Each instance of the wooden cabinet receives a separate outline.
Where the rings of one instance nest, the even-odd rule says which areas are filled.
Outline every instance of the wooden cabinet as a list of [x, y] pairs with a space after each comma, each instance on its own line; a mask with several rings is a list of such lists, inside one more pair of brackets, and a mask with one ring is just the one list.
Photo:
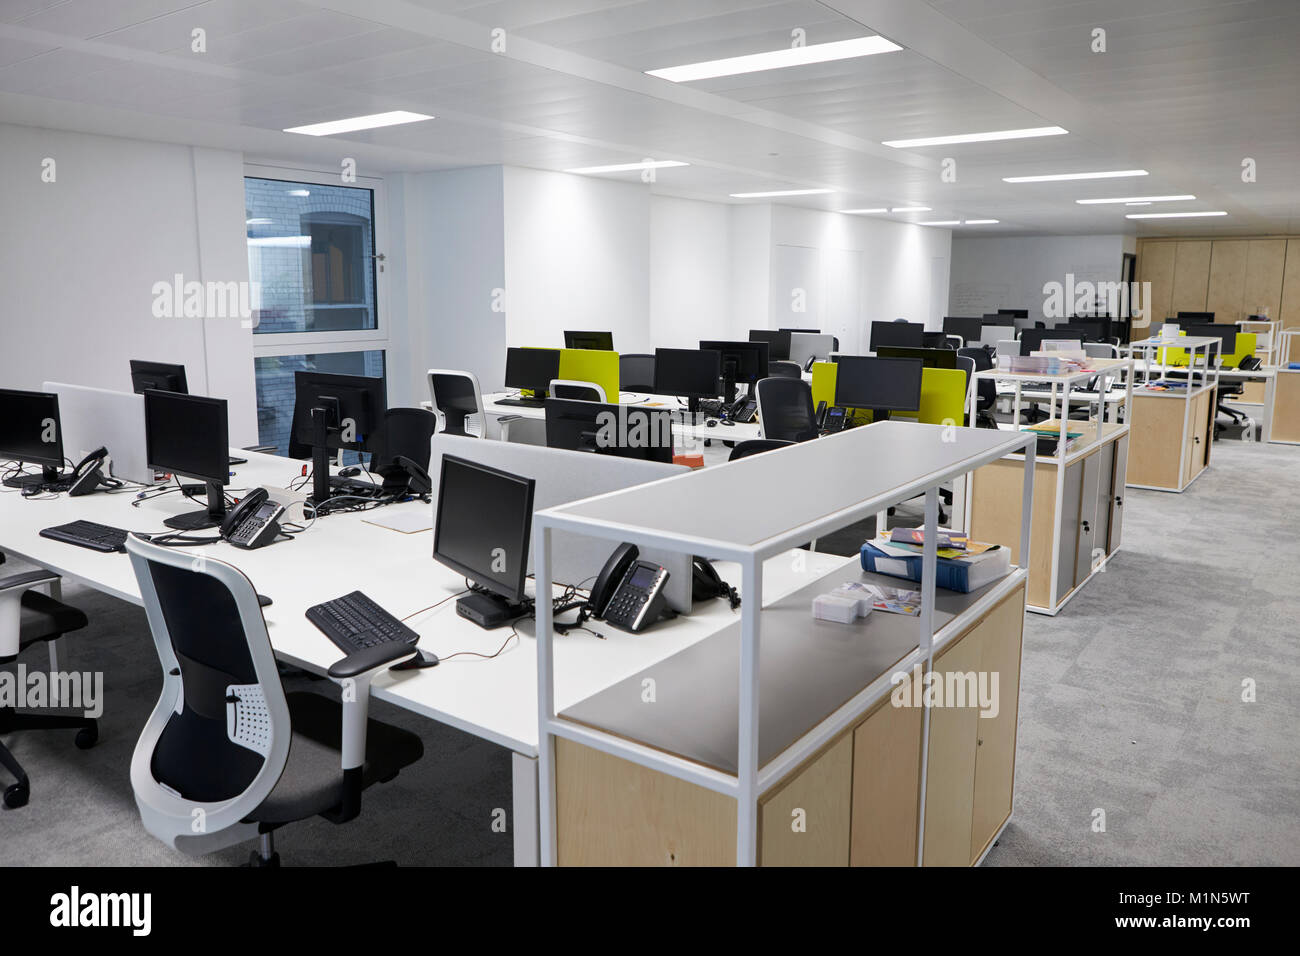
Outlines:
[[853, 767], [850, 866], [915, 866], [917, 861], [917, 837], [919, 812], [923, 709], [914, 707], [893, 707], [886, 698], [853, 732]]
[[778, 787], [764, 795], [759, 801], [759, 866], [845, 866], [849, 863], [851, 806], [856, 803], [853, 787], [854, 740], [852, 734], [844, 734], [837, 742], [810, 761]]
[[1279, 369], [1276, 375], [1271, 423], [1271, 441], [1282, 443], [1300, 444], [1300, 370]]
[[1172, 392], [1135, 394], [1132, 415], [1132, 433], [1134, 440], [1128, 465], [1128, 484], [1139, 487], [1180, 492], [1208, 466], [1212, 435], [1211, 430], [1217, 394], [1214, 389], [1203, 389], [1189, 396]]
[[1190, 417], [1183, 478], [1184, 487], [1192, 481], [1208, 464], [1211, 436], [1209, 432], [1211, 422], [1210, 411], [1214, 407], [1216, 391], [1206, 390], [1194, 397], [1191, 401]]
[[1266, 237], [1221, 239], [1145, 239], [1138, 242], [1137, 280], [1150, 283], [1148, 304], [1151, 323], [1146, 329], [1134, 329], [1134, 338], [1142, 338], [1179, 311], [1213, 311], [1217, 322], [1231, 323], [1262, 314], [1281, 319], [1283, 327], [1300, 326], [1300, 237]]
[[[927, 769], [923, 860], [925, 866], [965, 866], [970, 864], [976, 759], [975, 746], [978, 710], [971, 707], [937, 707], [931, 709]], [[981, 644], [977, 630], [967, 634], [935, 658], [934, 672], [937, 679], [946, 680], [949, 675], [978, 673], [981, 663]]]

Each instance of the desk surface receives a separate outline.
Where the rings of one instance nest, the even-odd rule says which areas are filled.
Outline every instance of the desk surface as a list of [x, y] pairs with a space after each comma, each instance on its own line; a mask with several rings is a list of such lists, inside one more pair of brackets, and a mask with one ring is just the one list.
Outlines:
[[[689, 424], [674, 420], [673, 427], [674, 436], [693, 439], [714, 439], [738, 442], [762, 437], [760, 423], [725, 425]], [[494, 417], [516, 415], [526, 418], [540, 420], [545, 418], [544, 408], [500, 404], [499, 399], [508, 397], [510, 393], [500, 392], [483, 395], [485, 413]], [[634, 409], [638, 407], [685, 412], [676, 399], [667, 396], [628, 392], [621, 392], [618, 403]]]
[[[308, 607], [359, 588], [408, 624], [421, 634], [420, 646], [444, 657], [462, 650], [492, 655], [507, 639], [509, 628], [487, 632], [458, 616], [452, 599], [431, 611], [414, 613], [459, 593], [464, 579], [432, 560], [432, 531], [404, 534], [364, 522], [366, 515], [431, 507], [416, 501], [364, 513], [344, 513], [322, 518], [295, 540], [248, 552], [223, 542], [190, 550], [235, 565], [274, 603], [263, 611], [274, 650], [279, 658], [320, 673], [340, 658], [341, 652], [303, 616]], [[536, 651], [532, 641], [532, 621], [521, 622], [519, 638], [494, 660], [463, 656], [425, 670], [381, 675], [373, 684], [374, 695], [531, 757], [537, 753]], [[163, 495], [132, 507], [133, 493], [28, 500], [6, 489], [0, 500], [0, 547], [10, 553], [139, 606], [142, 600], [126, 554], [104, 554], [40, 537], [40, 529], [80, 518], [145, 533], [164, 531], [162, 519], [197, 507], [177, 494]], [[557, 702], [566, 707], [726, 627], [735, 618], [725, 601], [698, 604], [695, 612], [636, 636], [593, 623], [606, 639], [578, 631], [556, 640]], [[853, 558], [802, 553], [806, 560], [797, 563], [784, 556], [771, 560], [764, 592], [766, 604]], [[237, 467], [229, 491], [263, 486], [282, 488], [300, 474], [301, 462], [268, 455], [231, 450], [250, 461]], [[140, 654], [154, 654], [148, 634], [140, 633]], [[737, 570], [719, 565], [723, 577], [739, 585]]]

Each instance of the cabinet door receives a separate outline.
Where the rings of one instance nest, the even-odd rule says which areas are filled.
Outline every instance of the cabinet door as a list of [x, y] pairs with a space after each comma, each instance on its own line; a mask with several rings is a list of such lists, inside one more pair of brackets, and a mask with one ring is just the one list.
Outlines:
[[[926, 866], [969, 866], [975, 779], [977, 707], [935, 707], [930, 709], [930, 723], [926, 786], [923, 861]], [[935, 660], [934, 671], [940, 681], [949, 672], [966, 673], [977, 672], [981, 664], [980, 632], [977, 628], [943, 651]]]
[[1185, 468], [1181, 484], [1185, 485], [1203, 469], [1207, 454], [1206, 426], [1209, 403], [1215, 393], [1203, 392], [1191, 400], [1190, 419], [1188, 426], [1188, 446], [1185, 457]]
[[917, 859], [922, 723], [924, 709], [919, 707], [896, 707], [887, 699], [853, 733], [853, 773], [850, 866], [915, 866]]
[[994, 673], [998, 675], [996, 695], [990, 695], [997, 703], [996, 715], [989, 717], [981, 716], [976, 719], [976, 767], [972, 819], [970, 862], [975, 863], [1011, 812], [1013, 789], [1018, 716], [1018, 696], [1024, 614], [1021, 599], [1003, 601], [981, 626], [981, 672], [987, 672], [990, 692]]
[[1115, 448], [1114, 442], [1107, 442], [1094, 454], [1098, 461], [1096, 488], [1095, 526], [1092, 536], [1092, 546], [1095, 557], [1092, 563], [1097, 564], [1106, 553], [1108, 548], [1112, 495], [1111, 488]]
[[1074, 587], [1080, 584], [1090, 575], [1092, 555], [1095, 540], [1099, 463], [1098, 454], [1092, 453], [1079, 464], [1082, 469], [1082, 482], [1077, 523], [1078, 530], [1075, 548], [1075, 567], [1073, 579]]
[[759, 810], [759, 864], [763, 866], [847, 866], [849, 858], [853, 744], [852, 734], [845, 733], [835, 744], [798, 770], [784, 783], [761, 799]]
[[1129, 437], [1126, 435], [1115, 442], [1114, 468], [1111, 486], [1111, 513], [1109, 530], [1108, 553], [1112, 553], [1120, 547], [1122, 536], [1124, 497], [1125, 493]]
[[[1055, 516], [1060, 528], [1060, 539], [1057, 546], [1056, 587], [1055, 601], [1059, 602], [1074, 586], [1076, 561], [1080, 531], [1079, 521], [1083, 478], [1083, 463], [1079, 460], [1065, 469], [1061, 509]], [[1050, 477], [1055, 480], [1056, 474], [1054, 469]]]

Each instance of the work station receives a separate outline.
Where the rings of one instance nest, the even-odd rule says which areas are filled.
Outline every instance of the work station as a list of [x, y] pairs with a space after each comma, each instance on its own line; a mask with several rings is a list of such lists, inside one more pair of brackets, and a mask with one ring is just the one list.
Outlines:
[[[1300, 470], [1300, 264], [1293, 114], [1300, 12], [1260, 3], [1225, 5], [1166, 34], [1164, 4], [889, 2], [503, 3], [217, 0], [106, 4], [34, 1], [0, 6], [0, 206], [6, 210], [0, 396], [0, 866], [507, 866], [1235, 866], [1300, 864], [1293, 523]], [[1243, 50], [1267, 61], [1244, 78]]]

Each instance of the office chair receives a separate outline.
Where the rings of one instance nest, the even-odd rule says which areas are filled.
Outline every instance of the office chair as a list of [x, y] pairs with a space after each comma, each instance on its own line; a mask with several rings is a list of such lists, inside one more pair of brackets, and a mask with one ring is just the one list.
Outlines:
[[630, 353], [619, 355], [620, 391], [650, 392], [654, 389], [655, 371], [655, 358], [653, 354], [641, 354]]
[[732, 449], [728, 458], [729, 462], [738, 460], [768, 451], [797, 444], [793, 441], [772, 439], [752, 439], [737, 443]]
[[238, 569], [212, 557], [197, 563], [193, 555], [130, 537], [126, 546], [141, 593], [163, 673], [162, 693], [137, 742], [129, 774], [143, 825], [156, 838], [189, 855], [200, 855], [256, 837], [261, 839], [249, 865], [276, 866], [280, 862], [271, 840], [274, 829], [318, 815], [339, 824], [360, 815], [362, 790], [377, 782], [387, 782], [423, 755], [419, 736], [367, 717], [371, 679], [390, 665], [417, 653], [413, 645], [392, 642], [349, 654], [329, 669], [328, 676], [343, 687], [342, 704], [313, 693], [284, 693], [254, 585]]
[[[60, 576], [42, 569], [12, 574], [0, 579], [0, 665], [16, 660], [21, 650], [33, 644], [58, 641], [63, 635], [88, 626], [83, 612], [31, 588], [59, 582]], [[25, 730], [78, 729], [74, 744], [80, 749], [90, 749], [98, 740], [97, 720], [83, 716], [17, 713], [16, 708], [0, 708], [0, 735]], [[4, 790], [3, 801], [6, 808], [17, 809], [27, 804], [30, 796], [30, 780], [21, 765], [4, 744], [0, 741], [0, 763], [17, 781]], [[0, 553], [0, 565], [6, 558]]]
[[800, 379], [769, 377], [759, 381], [756, 387], [758, 410], [764, 438], [798, 442], [818, 437], [818, 431], [810, 384]]
[[582, 381], [562, 379], [555, 379], [550, 382], [549, 394], [557, 398], [598, 402], [603, 404], [608, 402], [604, 388], [597, 383]]
[[[992, 414], [992, 410], [996, 403], [996, 382], [990, 379], [978, 379], [976, 385], [972, 408], [971, 427], [998, 428], [997, 423]], [[957, 351], [960, 358], [968, 358], [972, 361], [975, 372], [986, 371], [993, 369], [992, 357], [987, 350], [981, 347], [966, 347]]]
[[[1229, 381], [1221, 379], [1216, 393], [1216, 411], [1213, 440], [1217, 441], [1227, 426], [1220, 424], [1218, 416], [1227, 416], [1235, 426], [1245, 428], [1248, 433], [1255, 428], [1254, 419], [1237, 409], [1232, 408], [1226, 403], [1244, 395], [1245, 389], [1245, 381]], [[1253, 355], [1241, 356], [1236, 367], [1244, 371], [1253, 371], [1259, 369], [1262, 364], [1259, 358]], [[1225, 367], [1229, 367], [1225, 361]]]
[[427, 373], [433, 409], [439, 420], [438, 432], [481, 438], [486, 437], [484, 406], [479, 382], [476, 375], [470, 371], [442, 369], [429, 369]]
[[773, 377], [792, 378], [798, 379], [802, 377], [802, 371], [801, 367], [798, 363], [781, 360], [774, 360], [769, 362], [769, 376]]

